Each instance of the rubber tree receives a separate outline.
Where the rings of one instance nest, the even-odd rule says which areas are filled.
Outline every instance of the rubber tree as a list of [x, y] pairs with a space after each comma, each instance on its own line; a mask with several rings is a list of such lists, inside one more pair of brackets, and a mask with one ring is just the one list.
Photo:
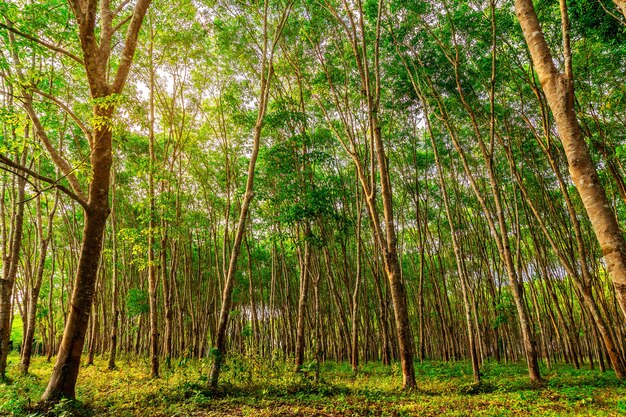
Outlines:
[[[362, 3], [350, 4], [345, 1], [336, 3], [324, 2], [324, 6], [337, 26], [350, 60], [343, 62], [344, 67], [356, 67], [356, 82], [361, 92], [359, 108], [349, 108], [349, 93], [333, 79], [331, 64], [324, 54], [324, 40], [315, 41], [308, 35], [326, 80], [333, 109], [328, 111], [318, 96], [319, 104], [333, 132], [354, 164], [363, 194], [376, 245], [380, 252], [385, 273], [389, 286], [394, 315], [397, 341], [403, 377], [403, 388], [412, 389], [416, 384], [413, 356], [413, 343], [408, 312], [406, 292], [398, 251], [398, 240], [393, 203], [392, 179], [390, 175], [389, 163], [381, 119], [381, 92], [382, 88], [381, 51], [382, 14], [387, 4], [381, 0], [376, 3], [376, 8], [366, 11]], [[366, 116], [366, 131], [356, 135], [352, 122], [360, 111]], [[341, 128], [337, 128], [331, 116], [330, 111], [339, 114]], [[367, 158], [361, 155], [363, 148], [367, 149]], [[378, 201], [382, 204], [382, 214]], [[380, 189], [380, 201], [377, 193]]]
[[568, 163], [569, 172], [583, 203], [606, 262], [608, 273], [613, 283], [621, 310], [626, 316], [626, 242], [607, 197], [584, 137], [575, 109], [574, 78], [572, 67], [572, 52], [570, 42], [570, 28], [567, 7], [565, 0], [560, 1], [562, 24], [563, 57], [564, 68], [561, 72], [555, 65], [553, 55], [546, 40], [533, 4], [531, 0], [515, 0], [515, 6], [517, 17], [522, 29], [532, 60], [536, 72], [550, 108], [554, 116], [556, 126]]
[[[19, 175], [14, 178], [13, 187], [13, 211], [11, 217], [11, 229], [6, 243], [8, 247], [6, 252], [3, 253], [3, 262], [2, 275], [0, 279], [0, 379], [4, 379], [6, 375], [7, 359], [10, 348], [9, 339], [10, 341], [13, 306], [13, 293], [20, 257], [22, 242], [24, 216], [26, 176]], [[26, 152], [22, 152], [22, 154], [19, 158], [23, 164], [26, 159]]]
[[241, 250], [241, 246], [246, 229], [249, 208], [254, 196], [254, 180], [256, 163], [260, 147], [260, 143], [270, 92], [273, 70], [274, 53], [291, 10], [293, 2], [289, 1], [282, 11], [272, 35], [269, 25], [269, 0], [265, 0], [263, 4], [262, 19], [262, 34], [260, 76], [259, 102], [256, 120], [253, 133], [253, 146], [248, 164], [246, 185], [232, 248], [230, 255], [227, 273], [225, 278], [218, 324], [213, 350], [214, 360], [210, 373], [209, 380], [210, 387], [215, 389], [218, 383], [221, 366], [223, 362], [226, 345], [226, 331], [232, 303], [232, 295], [239, 254]]
[[[53, 403], [62, 398], [74, 398], [81, 357], [92, 304], [102, 248], [103, 236], [109, 212], [109, 188], [112, 159], [112, 121], [119, 98], [127, 81], [137, 44], [140, 29], [151, 0], [138, 0], [134, 5], [125, 1], [114, 4], [108, 0], [69, 0], [68, 4], [77, 28], [76, 39], [81, 46], [79, 55], [16, 29], [11, 25], [2, 25], [9, 31], [49, 48], [83, 68], [90, 96], [92, 116], [89, 123], [85, 123], [66, 105], [57, 98], [37, 91], [32, 85], [23, 85], [26, 95], [34, 92], [55, 103], [75, 121], [88, 141], [90, 169], [88, 178], [82, 181], [75, 175], [75, 170], [45, 134], [45, 129], [32, 106], [24, 105], [33, 124], [35, 133], [52, 160], [69, 184], [69, 188], [62, 185], [61, 180], [44, 177], [24, 166], [1, 157], [2, 163], [55, 186], [78, 202], [84, 211], [84, 225], [79, 259], [75, 276], [69, 311], [55, 366], [42, 399], [43, 403]], [[112, 60], [114, 49], [122, 52]]]
[[42, 209], [41, 196], [37, 195], [36, 200], [37, 204], [36, 219], [36, 229], [39, 242], [39, 258], [36, 265], [34, 281], [30, 290], [26, 309], [27, 315], [27, 330], [24, 336], [24, 345], [22, 349], [19, 368], [23, 374], [27, 374], [29, 369], [32, 353], [32, 349], [37, 321], [36, 320], [38, 301], [45, 270], [45, 266], [49, 245], [52, 237], [53, 227], [53, 221], [58, 204], [59, 193], [55, 194], [53, 205], [47, 216], [47, 226], [44, 233]]

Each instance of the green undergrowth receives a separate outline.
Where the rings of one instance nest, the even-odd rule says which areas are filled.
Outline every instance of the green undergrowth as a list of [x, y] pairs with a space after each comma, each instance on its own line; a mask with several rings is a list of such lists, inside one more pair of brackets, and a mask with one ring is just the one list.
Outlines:
[[9, 358], [9, 382], [0, 383], [0, 415], [15, 416], [189, 416], [577, 416], [613, 416], [626, 415], [626, 384], [617, 380], [612, 372], [603, 373], [561, 365], [548, 370], [542, 369], [546, 382], [539, 386], [531, 386], [524, 365], [489, 363], [483, 364], [481, 384], [473, 383], [471, 365], [466, 362], [447, 363], [431, 362], [416, 365], [418, 389], [406, 392], [401, 389], [401, 373], [398, 365], [384, 366], [379, 363], [362, 364], [358, 374], [354, 374], [348, 364], [324, 363], [321, 369], [321, 381], [314, 382], [312, 364], [307, 364], [301, 374], [295, 375], [291, 364], [246, 358], [230, 358], [224, 369], [219, 388], [213, 392], [206, 386], [210, 360], [173, 361], [170, 369], [162, 368], [161, 378], [149, 379], [149, 365], [146, 359], [120, 358], [117, 370], [106, 370], [106, 358], [96, 358], [95, 365], [81, 368], [76, 401], [63, 401], [44, 414], [35, 407], [43, 392], [52, 367], [44, 358], [34, 358], [30, 375], [22, 376], [17, 373], [18, 358], [14, 355]]

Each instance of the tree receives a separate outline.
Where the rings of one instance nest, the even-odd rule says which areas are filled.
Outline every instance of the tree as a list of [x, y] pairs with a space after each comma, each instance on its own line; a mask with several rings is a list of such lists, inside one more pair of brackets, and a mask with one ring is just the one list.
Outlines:
[[[63, 397], [74, 398], [82, 351], [91, 310], [102, 247], [103, 235], [109, 213], [109, 188], [112, 157], [112, 118], [127, 79], [137, 43], [138, 34], [151, 0], [139, 0], [130, 11], [126, 2], [115, 5], [107, 1], [92, 0], [81, 2], [71, 0], [69, 5], [77, 26], [77, 36], [82, 57], [77, 56], [71, 52], [57, 47], [51, 48], [82, 66], [88, 86], [93, 116], [90, 130], [85, 132], [89, 142], [91, 170], [87, 194], [76, 179], [70, 166], [45, 136], [45, 127], [39, 123], [34, 111], [29, 111], [35, 132], [46, 148], [50, 156], [59, 169], [70, 181], [71, 195], [85, 210], [85, 218], [82, 241], [69, 314], [58, 353], [55, 367], [42, 400], [46, 402], [55, 402]], [[126, 33], [119, 61], [110, 66], [114, 43], [118, 42], [117, 35], [126, 26]], [[7, 25], [6, 29], [20, 35], [23, 33]], [[22, 163], [17, 169], [28, 172]], [[57, 181], [39, 178], [54, 185]], [[111, 67], [116, 67], [114, 73], [110, 76]], [[30, 39], [38, 39], [32, 35], [26, 35]]]
[[518, 20], [522, 28], [538, 77], [555, 120], [561, 142], [564, 148], [570, 174], [583, 203], [607, 264], [607, 271], [612, 280], [622, 312], [626, 316], [626, 242], [612, 210], [592, 159], [575, 111], [574, 80], [571, 49], [569, 16], [565, 0], [561, 0], [560, 5], [562, 29], [564, 72], [559, 71], [554, 63], [552, 53], [545, 38], [532, 2], [528, 0], [516, 0], [515, 4]]
[[258, 112], [254, 128], [252, 152], [248, 164], [247, 178], [244, 197], [242, 202], [234, 240], [224, 284], [222, 295], [222, 301], [213, 352], [215, 358], [209, 375], [209, 384], [214, 390], [217, 386], [221, 366], [226, 346], [226, 328], [231, 309], [232, 294], [238, 257], [245, 232], [249, 206], [254, 196], [253, 189], [256, 163], [258, 156], [265, 115], [270, 95], [270, 90], [273, 73], [274, 54], [283, 29], [289, 16], [293, 2], [289, 1], [281, 10], [272, 34], [269, 24], [269, 14], [270, 6], [268, 0], [264, 0], [262, 14], [262, 42], [260, 51], [261, 56], [259, 97]]

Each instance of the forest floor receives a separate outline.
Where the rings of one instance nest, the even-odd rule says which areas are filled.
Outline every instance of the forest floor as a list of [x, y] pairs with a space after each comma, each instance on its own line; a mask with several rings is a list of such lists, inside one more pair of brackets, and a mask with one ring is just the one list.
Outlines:
[[[251, 359], [230, 359], [217, 392], [205, 388], [210, 361], [175, 361], [169, 371], [163, 368], [161, 379], [150, 379], [148, 361], [122, 358], [118, 361], [119, 370], [107, 371], [105, 358], [96, 358], [95, 364], [81, 368], [77, 392], [78, 401], [62, 403], [49, 415], [64, 416], [199, 416], [508, 416], [611, 416], [626, 415], [626, 383], [618, 381], [612, 372], [602, 373], [585, 369], [577, 370], [569, 366], [557, 366], [550, 370], [542, 369], [547, 382], [541, 387], [530, 386], [524, 365], [487, 363], [483, 367], [483, 382], [479, 385], [473, 384], [470, 364], [466, 362], [449, 363], [427, 362], [417, 365], [418, 389], [410, 393], [400, 390], [400, 371], [397, 365], [386, 367], [378, 363], [363, 364], [358, 375], [354, 376], [348, 364], [326, 363], [322, 365], [320, 384], [312, 381], [313, 371], [294, 376], [291, 364], [277, 363], [271, 365]], [[17, 372], [18, 357], [14, 354], [9, 357], [11, 385], [0, 383], [0, 415], [15, 416], [36, 416], [28, 407], [40, 398], [52, 368], [43, 358], [34, 358], [30, 376], [19, 376]]]

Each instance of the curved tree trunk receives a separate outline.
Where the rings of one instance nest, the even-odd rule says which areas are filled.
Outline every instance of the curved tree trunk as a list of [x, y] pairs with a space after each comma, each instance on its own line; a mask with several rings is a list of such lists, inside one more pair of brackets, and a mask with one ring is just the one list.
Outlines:
[[[42, 397], [42, 402], [55, 402], [64, 397], [75, 398], [75, 387], [80, 365], [80, 361], [93, 300], [97, 273], [99, 268], [104, 232], [109, 214], [109, 194], [112, 159], [112, 128], [111, 121], [115, 108], [114, 95], [121, 93], [127, 80], [137, 43], [138, 34], [151, 0], [137, 0], [127, 28], [125, 40], [118, 67], [113, 76], [109, 77], [109, 62], [113, 40], [113, 13], [108, 8], [110, 4], [101, 5], [99, 37], [95, 25], [99, 8], [98, 0], [88, 0], [80, 3], [76, 0], [68, 0], [78, 26], [78, 34], [83, 54], [83, 62], [93, 102], [93, 131], [90, 137], [90, 157], [92, 177], [86, 199], [78, 199], [85, 211], [84, 229], [75, 281], [70, 303], [71, 307], [67, 319], [55, 366], [46, 389]], [[48, 149], [58, 167], [65, 173], [66, 167], [63, 160], [54, 157], [54, 150]]]
[[267, 26], [268, 12], [267, 8], [268, 4], [266, 0], [264, 4], [263, 26], [264, 34], [262, 56], [259, 105], [256, 123], [254, 129], [253, 147], [248, 166], [245, 194], [243, 199], [227, 272], [225, 279], [216, 337], [213, 348], [214, 360], [209, 377], [209, 386], [214, 389], [217, 387], [220, 371], [224, 358], [226, 343], [226, 330], [232, 302], [232, 294], [237, 263], [245, 230], [249, 207], [254, 195], [253, 191], [255, 168], [260, 146], [260, 142], [268, 101], [273, 72], [272, 67], [275, 48], [291, 10], [292, 3], [290, 2], [282, 14], [275, 31], [274, 38], [270, 40]]
[[554, 116], [557, 128], [567, 159], [570, 174], [586, 210], [607, 265], [607, 270], [615, 288], [616, 294], [622, 313], [626, 315], [626, 243], [597, 172], [577, 118], [574, 106], [574, 89], [569, 40], [569, 21], [565, 1], [561, 0], [561, 14], [562, 18], [565, 70], [563, 74], [555, 67], [553, 57], [545, 38], [533, 5], [532, 0], [515, 0], [515, 6], [518, 20], [522, 28], [537, 74], [551, 110]]
[[[74, 398], [76, 382], [78, 375], [83, 347], [91, 311], [103, 240], [103, 236], [109, 212], [108, 200], [109, 188], [109, 179], [111, 164], [111, 129], [106, 127], [100, 129], [95, 136], [97, 143], [91, 156], [92, 162], [93, 178], [89, 192], [89, 202], [85, 212], [85, 221], [80, 255], [74, 288], [71, 298], [71, 306], [58, 353], [56, 363], [45, 392], [42, 401], [55, 401], [62, 397]], [[94, 113], [99, 116], [110, 117], [113, 111], [97, 108]]]

